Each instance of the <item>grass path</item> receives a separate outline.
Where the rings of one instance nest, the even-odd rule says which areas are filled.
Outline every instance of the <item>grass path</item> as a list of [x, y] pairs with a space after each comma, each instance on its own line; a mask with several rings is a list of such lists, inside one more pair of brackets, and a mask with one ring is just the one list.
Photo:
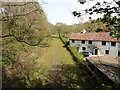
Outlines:
[[46, 59], [45, 63], [46, 61], [48, 64], [48, 66], [51, 66], [57, 64], [74, 64], [74, 62], [71, 55], [70, 54], [66, 49], [66, 48], [63, 47], [63, 43], [59, 40], [61, 39], [52, 38], [54, 39], [52, 40], [50, 48], [48, 48], [47, 55], [45, 59]]
[[60, 40], [60, 39], [53, 38], [53, 41], [52, 39], [51, 44], [49, 48], [48, 47], [45, 54], [47, 54], [43, 56], [45, 57], [41, 57], [45, 59], [43, 60], [42, 61], [41, 66], [41, 70], [45, 71], [43, 72], [45, 73], [43, 74], [48, 73], [49, 70], [54, 69], [53, 66], [56, 65], [70, 64], [74, 64], [74, 62], [71, 55], [70, 54], [66, 49], [66, 48], [63, 47], [63, 44]]
[[43, 54], [43, 59], [41, 64], [40, 65], [40, 73], [41, 77], [47, 86], [48, 87], [55, 87], [59, 88], [63, 87], [70, 88], [83, 88], [87, 86], [88, 87], [94, 86], [94, 84], [90, 78], [92, 77], [83, 69], [78, 67], [73, 60], [72, 56], [70, 54], [66, 49], [66, 48], [63, 47], [63, 43], [57, 38], [53, 38], [53, 41], [52, 39], [49, 49], [48, 47], [44, 56]]

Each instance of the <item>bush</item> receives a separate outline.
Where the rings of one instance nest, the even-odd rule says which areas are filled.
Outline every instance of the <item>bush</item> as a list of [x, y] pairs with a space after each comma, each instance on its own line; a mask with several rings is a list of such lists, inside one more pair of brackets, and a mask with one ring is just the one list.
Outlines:
[[69, 49], [74, 58], [76, 59], [79, 64], [85, 64], [86, 62], [84, 60], [83, 54], [77, 51], [76, 48], [77, 47], [72, 46], [68, 46]]

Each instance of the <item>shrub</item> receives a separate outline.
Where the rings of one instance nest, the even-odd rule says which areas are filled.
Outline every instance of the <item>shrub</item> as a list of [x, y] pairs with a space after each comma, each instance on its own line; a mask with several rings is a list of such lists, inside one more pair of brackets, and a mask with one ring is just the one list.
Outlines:
[[77, 47], [72, 46], [68, 46], [69, 49], [72, 55], [77, 61], [79, 64], [85, 64], [86, 62], [84, 60], [83, 54], [77, 51], [76, 48]]

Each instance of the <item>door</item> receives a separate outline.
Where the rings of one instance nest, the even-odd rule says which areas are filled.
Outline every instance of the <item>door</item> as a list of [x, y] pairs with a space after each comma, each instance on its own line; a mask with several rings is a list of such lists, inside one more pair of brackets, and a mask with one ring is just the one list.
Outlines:
[[79, 52], [79, 47], [77, 47], [77, 51]]
[[98, 55], [98, 49], [95, 49], [95, 55]]
[[118, 51], [118, 56], [120, 56], [120, 51]]

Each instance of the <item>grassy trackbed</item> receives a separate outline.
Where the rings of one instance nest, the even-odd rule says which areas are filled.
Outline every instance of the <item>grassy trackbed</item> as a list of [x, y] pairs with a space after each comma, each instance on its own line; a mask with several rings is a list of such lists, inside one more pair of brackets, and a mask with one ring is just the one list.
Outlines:
[[42, 61], [42, 63], [40, 63], [40, 72], [39, 70], [42, 80], [43, 78], [43, 82], [45, 86], [45, 87], [56, 88], [80, 88], [82, 89], [92, 87], [96, 84], [91, 80], [91, 76], [89, 76], [89, 75], [83, 68], [79, 68], [75, 63], [70, 53], [69, 54], [69, 50], [68, 52], [64, 46], [63, 48], [63, 44], [59, 38], [53, 38], [51, 42], [50, 47], [49, 46], [46, 50], [46, 52]]
[[71, 55], [70, 54], [66, 49], [66, 48], [63, 47], [63, 44], [60, 40], [60, 39], [53, 38], [52, 40], [49, 49], [48, 47], [44, 56], [44, 60], [42, 60], [41, 66], [40, 71], [41, 69], [41, 73], [47, 74], [49, 70], [53, 69], [53, 66], [56, 65], [71, 64], [75, 64], [73, 60]]

